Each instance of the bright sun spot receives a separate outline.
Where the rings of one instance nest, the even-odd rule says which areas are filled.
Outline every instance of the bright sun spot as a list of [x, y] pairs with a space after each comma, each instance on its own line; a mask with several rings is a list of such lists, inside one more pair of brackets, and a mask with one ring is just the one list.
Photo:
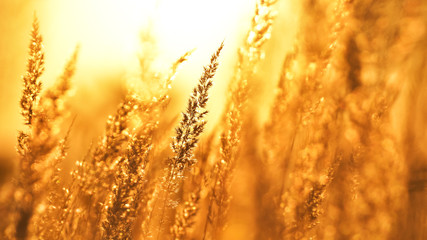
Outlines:
[[[82, 47], [80, 61], [83, 69], [79, 72], [112, 70], [118, 69], [131, 72], [138, 68], [138, 52], [141, 52], [141, 32], [149, 29], [156, 39], [156, 43], [161, 50], [159, 58], [170, 62], [187, 51], [197, 48], [196, 60], [198, 54], [209, 56], [221, 41], [229, 39], [236, 34], [241, 27], [241, 22], [249, 22], [243, 18], [249, 16], [249, 11], [253, 1], [237, 0], [233, 1], [221, 0], [184, 0], [180, 1], [168, 0], [143, 1], [138, 0], [76, 0], [72, 1], [51, 1], [49, 8], [56, 11], [42, 10], [47, 12], [39, 15], [43, 16], [48, 15], [49, 27], [44, 37], [49, 41], [47, 52], [56, 53], [51, 58], [47, 58], [47, 64], [52, 64], [51, 69], [59, 69], [62, 63], [57, 61], [69, 55], [76, 43], [80, 43]], [[48, 61], [55, 58], [55, 62]], [[46, 73], [54, 75], [58, 73]]]

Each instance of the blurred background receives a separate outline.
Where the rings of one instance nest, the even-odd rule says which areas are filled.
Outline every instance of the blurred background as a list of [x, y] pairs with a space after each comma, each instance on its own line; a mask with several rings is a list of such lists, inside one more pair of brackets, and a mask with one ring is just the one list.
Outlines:
[[[188, 61], [183, 64], [172, 86], [171, 101], [162, 124], [174, 126], [191, 92], [211, 55], [224, 40], [225, 45], [208, 104], [208, 131], [212, 130], [222, 113], [226, 97], [227, 87], [236, 67], [238, 49], [245, 40], [255, 8], [255, 0], [180, 0], [121, 0], [30, 0], [0, 0], [0, 183], [12, 174], [17, 158], [15, 147], [18, 130], [24, 129], [19, 106], [22, 88], [22, 76], [25, 72], [28, 47], [32, 21], [35, 13], [38, 17], [45, 50], [46, 70], [42, 77], [45, 90], [62, 72], [64, 65], [74, 51], [76, 44], [80, 46], [76, 75], [73, 79], [73, 90], [67, 105], [70, 112], [62, 128], [67, 129], [75, 116], [75, 121], [70, 137], [70, 148], [66, 166], [68, 171], [74, 162], [83, 158], [92, 142], [96, 142], [104, 129], [107, 116], [115, 111], [128, 86], [138, 86], [142, 75], [139, 58], [150, 60], [149, 72], [167, 72], [173, 63], [187, 51], [194, 50]], [[409, 227], [413, 232], [427, 229], [427, 210], [424, 206], [427, 194], [427, 108], [425, 104], [427, 98], [427, 4], [417, 0], [402, 1], [402, 15], [394, 18], [402, 31], [397, 47], [393, 49], [396, 65], [391, 78], [402, 91], [391, 112], [392, 133], [402, 147], [408, 172], [408, 179], [401, 179], [408, 188], [409, 200], [406, 211]], [[279, 1], [275, 6], [277, 13], [271, 37], [264, 47], [266, 57], [259, 64], [259, 68], [252, 81], [250, 115], [255, 118], [251, 123], [261, 126], [267, 119], [285, 55], [294, 44], [301, 19], [314, 22], [318, 15], [306, 16], [301, 14], [301, 4], [297, 1]], [[233, 192], [237, 203], [232, 214], [234, 239], [244, 239], [251, 225], [248, 218], [241, 217], [253, 200], [247, 197], [252, 183], [256, 181], [250, 171], [237, 172]], [[312, 27], [315, 32], [308, 41], [316, 42], [326, 29]], [[368, 65], [373, 59], [363, 58], [365, 53], [360, 53], [364, 64]], [[381, 27], [388, 24], [379, 22], [376, 27]], [[333, 86], [338, 91], [345, 86]], [[360, 43], [365, 39], [355, 39]], [[165, 135], [172, 137], [172, 132]], [[332, 66], [339, 69], [343, 66]]]
[[[134, 85], [140, 78], [139, 57], [152, 59], [152, 71], [164, 72], [170, 68], [171, 64], [187, 51], [195, 50], [187, 62], [182, 66], [172, 86], [172, 100], [168, 111], [171, 121], [177, 117], [179, 112], [184, 109], [187, 97], [201, 74], [203, 65], [207, 64], [211, 55], [223, 40], [226, 46], [221, 57], [221, 63], [211, 95], [208, 130], [220, 116], [224, 104], [226, 87], [235, 67], [238, 46], [243, 43], [255, 6], [255, 0], [217, 1], [202, 1], [190, 0], [178, 1], [164, 0], [150, 1], [128, 0], [121, 1], [109, 0], [72, 0], [66, 1], [44, 0], [35, 1], [13, 0], [2, 0], [0, 4], [0, 66], [0, 159], [1, 169], [11, 169], [16, 159], [15, 150], [17, 131], [24, 128], [20, 114], [19, 103], [22, 87], [22, 76], [25, 72], [30, 30], [34, 14], [38, 17], [44, 44], [46, 67], [42, 80], [45, 89], [52, 84], [61, 73], [65, 64], [79, 43], [80, 47], [76, 74], [73, 80], [73, 93], [69, 102], [70, 119], [75, 115], [76, 121], [71, 134], [70, 149], [70, 160], [74, 161], [84, 156], [88, 147], [104, 129], [106, 117], [113, 113], [127, 85]], [[277, 17], [276, 27], [282, 31], [275, 31], [266, 48], [270, 59], [259, 68], [266, 72], [255, 93], [267, 103], [272, 101], [271, 90], [278, 78], [278, 74], [284, 54], [291, 45], [296, 31], [296, 15], [288, 2], [281, 2], [278, 7], [284, 13]]]

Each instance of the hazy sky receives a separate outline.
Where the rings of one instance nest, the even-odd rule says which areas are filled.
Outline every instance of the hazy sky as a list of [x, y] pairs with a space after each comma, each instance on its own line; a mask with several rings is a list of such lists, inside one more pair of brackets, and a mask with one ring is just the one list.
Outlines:
[[[131, 82], [138, 77], [138, 56], [148, 50], [157, 54], [156, 66], [160, 72], [167, 70], [171, 63], [184, 53], [192, 49], [197, 49], [183, 68], [174, 85], [174, 100], [172, 105], [179, 109], [183, 107], [189, 91], [196, 82], [202, 70], [202, 66], [208, 62], [211, 54], [225, 40], [225, 46], [215, 86], [212, 90], [211, 117], [218, 117], [225, 99], [224, 91], [235, 65], [237, 47], [244, 41], [243, 37], [249, 26], [254, 7], [255, 0], [222, 0], [210, 1], [192, 0], [174, 1], [170, 0], [154, 1], [128, 0], [69, 0], [65, 1], [49, 0], [28, 1], [18, 0], [1, 0], [0, 5], [0, 120], [0, 158], [13, 156], [17, 130], [23, 128], [19, 110], [19, 100], [22, 88], [21, 77], [25, 71], [26, 59], [32, 20], [35, 12], [38, 16], [46, 54], [46, 70], [42, 79], [45, 86], [50, 85], [61, 72], [64, 65], [78, 43], [81, 47], [74, 84], [76, 99], [80, 99], [74, 108], [82, 122], [85, 118], [92, 119], [91, 114], [99, 114], [98, 129], [102, 130], [104, 123], [103, 119], [116, 104], [114, 88], [120, 86], [123, 81]], [[294, 19], [290, 18], [286, 6], [281, 6], [281, 14], [275, 27], [281, 28], [276, 36], [271, 39], [268, 51], [279, 59], [284, 55], [283, 42], [290, 42], [295, 26]], [[149, 28], [156, 39], [156, 46], [142, 49], [141, 40], [141, 32]], [[266, 82], [272, 82], [268, 79], [262, 80]]]

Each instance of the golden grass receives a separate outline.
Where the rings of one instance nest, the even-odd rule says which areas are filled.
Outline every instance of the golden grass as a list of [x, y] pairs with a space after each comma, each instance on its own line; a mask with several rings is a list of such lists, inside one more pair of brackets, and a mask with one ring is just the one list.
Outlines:
[[[63, 73], [52, 87], [44, 89], [41, 79], [45, 67], [43, 44], [37, 17], [33, 21], [27, 66], [20, 104], [24, 125], [17, 138], [18, 172], [11, 182], [2, 183], [0, 197], [0, 239], [233, 239], [237, 236], [256, 239], [425, 239], [427, 226], [427, 157], [425, 131], [427, 113], [424, 107], [427, 73], [427, 3], [415, 0], [402, 1], [342, 0], [301, 0], [299, 32], [290, 51], [283, 53], [283, 62], [272, 102], [266, 122], [260, 124], [254, 120], [255, 81], [262, 78], [259, 69], [270, 59], [265, 47], [273, 33], [282, 29], [273, 28], [279, 2], [268, 0], [258, 0], [250, 26], [241, 45], [236, 51], [238, 58], [227, 92], [223, 114], [211, 133], [206, 131], [209, 91], [216, 80], [215, 75], [221, 65], [222, 43], [212, 55], [191, 95], [172, 136], [162, 118], [171, 100], [170, 89], [177, 72], [193, 51], [184, 54], [163, 73], [151, 72], [152, 55], [140, 56], [141, 82], [145, 89], [128, 88], [114, 114], [108, 117], [103, 134], [87, 148], [86, 157], [76, 162], [69, 178], [62, 171], [64, 162], [71, 160], [67, 155], [73, 124], [63, 132], [64, 120], [69, 118], [68, 93], [73, 86], [72, 79], [78, 67], [78, 46], [66, 65]], [[244, 211], [251, 218], [247, 226], [236, 235], [239, 211]], [[243, 199], [248, 203], [240, 205], [238, 201]]]

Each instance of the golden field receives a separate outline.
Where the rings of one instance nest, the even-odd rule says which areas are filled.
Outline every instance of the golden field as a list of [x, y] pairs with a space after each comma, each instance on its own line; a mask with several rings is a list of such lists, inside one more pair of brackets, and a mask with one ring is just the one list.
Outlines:
[[320, 0], [182, 1], [90, 0], [62, 1], [45, 0], [41, 1], [3, 1], [0, 5], [1, 22], [0, 55], [0, 130], [0, 239], [348, 239], [427, 239], [427, 109], [424, 103], [427, 99], [427, 3], [421, 0]]

